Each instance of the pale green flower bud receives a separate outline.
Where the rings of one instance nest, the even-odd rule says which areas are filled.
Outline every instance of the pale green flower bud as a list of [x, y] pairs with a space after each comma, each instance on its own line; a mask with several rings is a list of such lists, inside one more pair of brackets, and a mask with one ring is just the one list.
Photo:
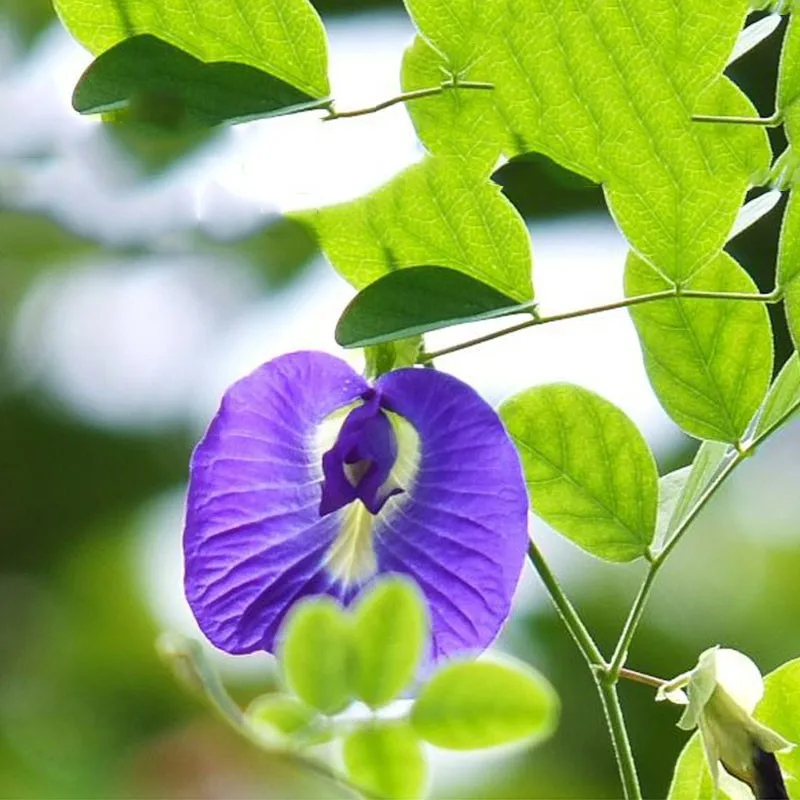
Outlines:
[[699, 729], [715, 788], [719, 786], [719, 764], [728, 773], [749, 786], [756, 798], [780, 799], [788, 797], [775, 753], [789, 749], [794, 746], [776, 732], [755, 720], [752, 715], [764, 692], [762, 677], [756, 665], [745, 655], [735, 650], [713, 647], [702, 653], [695, 668], [660, 687], [656, 699], [686, 705], [685, 710], [677, 724], [684, 730]]

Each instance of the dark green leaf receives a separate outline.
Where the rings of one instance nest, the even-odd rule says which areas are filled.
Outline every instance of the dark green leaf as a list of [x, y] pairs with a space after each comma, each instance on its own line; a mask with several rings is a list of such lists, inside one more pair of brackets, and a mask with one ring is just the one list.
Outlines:
[[380, 278], [358, 293], [341, 315], [336, 328], [336, 342], [345, 347], [360, 347], [409, 337], [448, 326], [530, 311], [532, 304], [519, 304], [516, 300], [475, 278], [453, 269], [436, 266], [418, 266], [392, 272]]
[[553, 733], [558, 718], [559, 702], [554, 690], [546, 679], [527, 665], [484, 661], [451, 664], [443, 668], [425, 685], [412, 708], [411, 723], [419, 735], [436, 746], [457, 750], [478, 749], [516, 742], [524, 739], [541, 740]]
[[155, 36], [144, 34], [123, 40], [99, 56], [82, 75], [73, 94], [73, 107], [81, 113], [90, 114], [126, 110], [126, 118], [172, 129], [195, 126], [207, 126], [291, 113], [324, 106], [325, 102], [311, 96], [278, 78], [246, 64], [227, 62], [206, 63]]

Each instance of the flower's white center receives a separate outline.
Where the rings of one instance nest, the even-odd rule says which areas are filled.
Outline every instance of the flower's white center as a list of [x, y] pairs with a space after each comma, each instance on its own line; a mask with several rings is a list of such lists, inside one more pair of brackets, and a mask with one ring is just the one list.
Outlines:
[[[378, 568], [374, 545], [374, 532], [379, 522], [394, 514], [399, 507], [408, 500], [418, 472], [421, 455], [420, 438], [414, 427], [404, 418], [392, 412], [384, 411], [393, 429], [397, 444], [397, 457], [389, 475], [380, 491], [384, 496], [396, 488], [403, 488], [403, 493], [390, 497], [377, 515], [372, 515], [360, 500], [355, 500], [337, 513], [340, 529], [325, 558], [325, 566], [330, 575], [347, 586], [362, 584], [376, 573]], [[316, 442], [319, 458], [332, 447], [349, 412], [355, 405], [350, 405], [331, 414], [320, 426], [317, 433]], [[360, 477], [358, 469], [364, 466], [360, 462], [346, 466], [346, 474], [349, 481], [355, 485]]]

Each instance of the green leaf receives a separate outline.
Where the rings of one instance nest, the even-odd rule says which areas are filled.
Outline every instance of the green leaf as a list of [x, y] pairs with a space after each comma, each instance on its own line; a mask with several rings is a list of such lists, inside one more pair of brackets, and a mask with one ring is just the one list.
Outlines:
[[658, 480], [655, 462], [649, 447], [632, 421], [613, 404], [588, 390], [568, 384], [555, 384], [528, 389], [501, 405], [500, 415], [520, 453], [533, 511], [559, 532], [591, 554], [610, 561], [630, 561], [644, 554], [652, 542], [656, 524]]
[[530, 241], [524, 222], [496, 185], [486, 178], [466, 171], [461, 160], [428, 158], [398, 175], [373, 193], [354, 201], [296, 215], [315, 229], [325, 254], [340, 274], [358, 289], [399, 268], [433, 264], [457, 270], [497, 290], [517, 302], [527, 302], [532, 298]]
[[121, 41], [100, 55], [83, 74], [73, 94], [73, 107], [80, 113], [93, 114], [126, 109], [137, 121], [160, 122], [173, 128], [185, 126], [212, 126], [224, 123], [291, 113], [321, 106], [325, 103], [273, 76], [245, 64], [229, 62], [205, 63], [169, 43], [147, 33]]
[[[795, 743], [800, 743], [800, 659], [796, 659], [781, 666], [765, 677], [765, 694], [754, 715], [756, 719]], [[714, 787], [700, 738], [696, 732], [689, 740], [678, 757], [667, 800], [714, 800]], [[790, 796], [795, 796], [800, 786], [800, 747], [787, 752], [775, 754], [784, 772]], [[722, 787], [716, 797], [740, 796], [741, 792], [732, 793], [735, 782], [721, 769]], [[725, 792], [727, 782], [731, 787], [731, 792]]]
[[407, 338], [389, 342], [385, 342], [366, 347], [364, 352], [366, 361], [365, 376], [371, 380], [393, 370], [415, 365], [424, 344], [423, 337], [418, 335]]
[[282, 634], [282, 639], [278, 654], [286, 684], [303, 702], [327, 715], [335, 714], [344, 709], [351, 701], [349, 682], [350, 637], [351, 628], [349, 620], [339, 605], [329, 597], [319, 597], [298, 604], [287, 618]]
[[476, 172], [492, 167], [501, 152], [509, 157], [532, 151], [544, 154], [563, 166], [604, 185], [611, 212], [636, 251], [673, 280], [684, 281], [722, 250], [750, 182], [765, 175], [771, 159], [766, 132], [753, 126], [707, 125], [690, 121], [693, 113], [757, 115], [750, 101], [722, 72], [738, 40], [748, 9], [748, 0], [709, 4], [706, 0], [628, 0], [624, 3], [535, 0], [478, 3], [465, 0], [405, 0], [421, 34], [404, 57], [403, 86], [406, 91], [439, 84], [443, 73], [494, 84], [494, 91], [455, 90], [408, 103], [419, 137], [434, 154], [461, 156]]
[[[766, 393], [772, 373], [773, 351], [771, 326], [765, 303], [750, 301], [675, 298], [633, 306], [630, 311], [639, 336], [649, 379], [660, 402], [672, 419], [688, 433], [699, 438], [731, 442], [740, 440]], [[686, 290], [757, 293], [757, 288], [745, 271], [727, 254], [722, 253], [684, 285]], [[628, 297], [666, 290], [672, 286], [657, 270], [632, 253], [626, 264], [625, 289]]]
[[412, 708], [411, 723], [419, 735], [436, 746], [456, 750], [479, 749], [526, 740], [540, 741], [551, 735], [557, 723], [559, 703], [554, 690], [544, 677], [526, 665], [508, 662], [477, 661], [468, 663], [455, 663], [444, 667], [424, 686]]
[[771, 728], [796, 745], [792, 750], [775, 754], [786, 776], [786, 781], [790, 796], [795, 797], [800, 789], [800, 746], [800, 707], [800, 657], [783, 664], [765, 677], [765, 694], [754, 715], [757, 720]]
[[[699, 735], [695, 734], [683, 749], [676, 763], [672, 779], [667, 796], [668, 800], [711, 800], [716, 796], [713, 782]], [[726, 800], [730, 797], [721, 789], [716, 795], [719, 800]]]
[[55, 0], [56, 10], [70, 33], [96, 55], [105, 51], [122, 41], [140, 34], [151, 34], [205, 62], [233, 62], [249, 65], [295, 87], [314, 98], [325, 98], [330, 91], [327, 73], [327, 42], [321, 21], [309, 0], [174, 0], [124, 0]]
[[664, 503], [659, 510], [659, 538], [662, 542], [673, 534], [703, 494], [719, 471], [731, 451], [727, 444], [705, 440], [699, 448], [691, 465], [668, 475], [661, 479]]
[[795, 408], [795, 412], [789, 419], [797, 419], [798, 414], [797, 409], [800, 402], [800, 356], [796, 351], [786, 362], [773, 383], [764, 402], [755, 431], [757, 436], [778, 423], [786, 424], [789, 420], [783, 418]]
[[413, 679], [426, 647], [428, 638], [428, 622], [424, 599], [416, 585], [404, 578], [394, 577], [373, 585], [359, 601], [354, 611], [352, 640], [353, 654], [352, 685], [354, 694], [372, 708], [377, 708], [391, 702]]
[[514, 299], [470, 276], [449, 268], [432, 266], [418, 266], [386, 274], [359, 292], [346, 308], [338, 321], [335, 334], [337, 343], [345, 347], [361, 347], [420, 334], [453, 325], [488, 319], [517, 312], [530, 311], [530, 304], [521, 305]]
[[796, 190], [792, 190], [785, 211], [780, 237], [777, 270], [777, 285], [784, 293], [784, 306], [790, 333], [796, 349], [800, 349], [800, 196]]
[[373, 723], [348, 735], [344, 741], [343, 748], [344, 763], [349, 777], [359, 786], [381, 797], [406, 799], [423, 797], [427, 779], [427, 764], [423, 748], [414, 732], [407, 723], [395, 721]]
[[658, 493], [658, 508], [656, 530], [654, 542], [657, 546], [661, 546], [668, 538], [674, 513], [691, 472], [691, 466], [686, 466], [665, 475], [659, 478]]
[[317, 713], [310, 707], [293, 697], [279, 694], [271, 694], [257, 698], [248, 708], [246, 712], [246, 718], [249, 724], [256, 734], [269, 741], [286, 737], [291, 737], [307, 732], [317, 718]]

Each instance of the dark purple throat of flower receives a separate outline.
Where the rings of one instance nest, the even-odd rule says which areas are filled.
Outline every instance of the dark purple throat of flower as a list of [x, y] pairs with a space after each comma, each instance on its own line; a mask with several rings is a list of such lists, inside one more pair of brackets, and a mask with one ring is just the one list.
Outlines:
[[406, 491], [392, 479], [392, 472], [398, 457], [398, 445], [393, 425], [382, 408], [380, 394], [374, 389], [369, 389], [362, 394], [363, 404], [351, 410], [343, 423], [333, 447], [322, 456], [322, 464], [324, 479], [319, 510], [320, 515], [324, 516], [336, 511], [359, 499], [371, 514], [377, 515], [390, 497]]

